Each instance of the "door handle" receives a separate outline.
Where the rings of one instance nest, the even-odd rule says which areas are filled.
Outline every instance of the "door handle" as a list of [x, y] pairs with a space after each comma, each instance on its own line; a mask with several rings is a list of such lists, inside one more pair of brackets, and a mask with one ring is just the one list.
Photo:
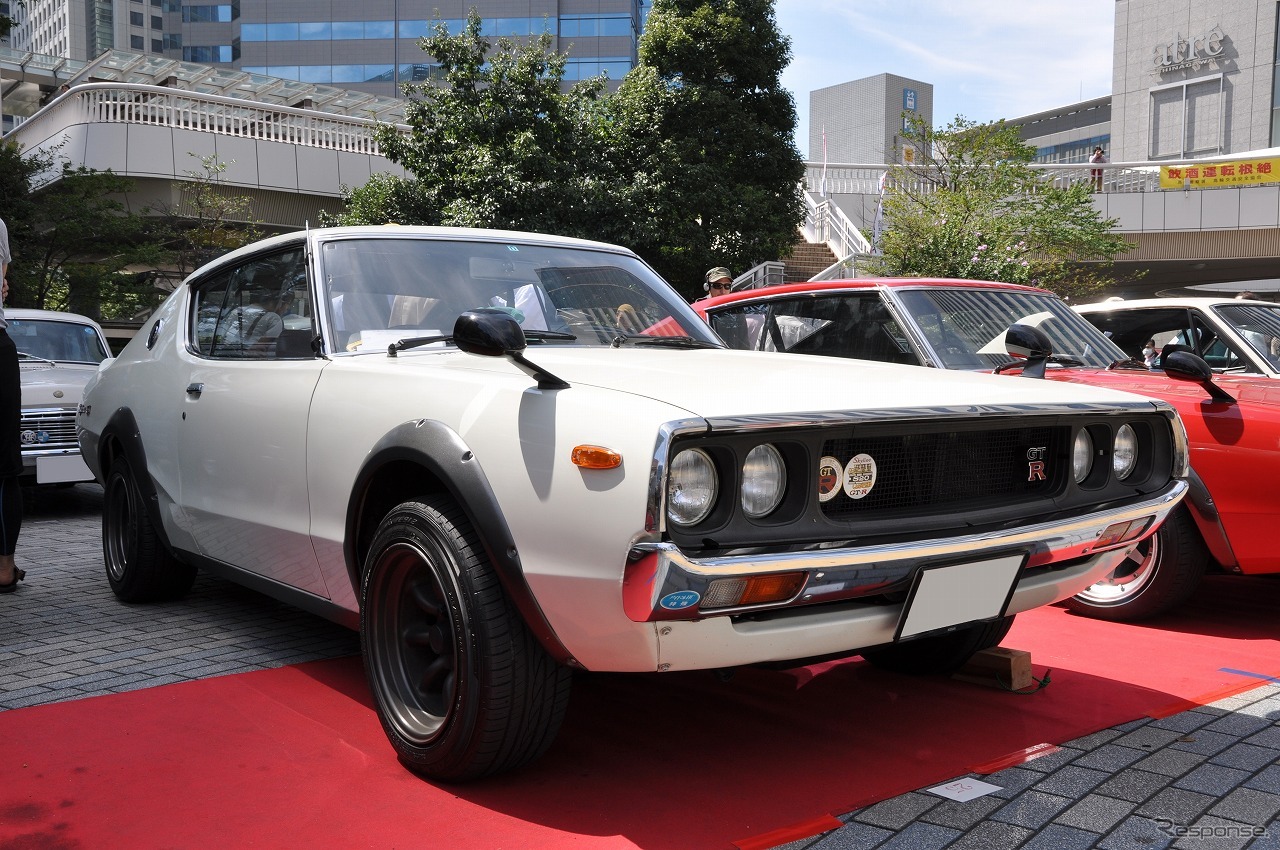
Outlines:
[[204, 387], [203, 383], [193, 382], [186, 387], [186, 394], [199, 397], [202, 394]]

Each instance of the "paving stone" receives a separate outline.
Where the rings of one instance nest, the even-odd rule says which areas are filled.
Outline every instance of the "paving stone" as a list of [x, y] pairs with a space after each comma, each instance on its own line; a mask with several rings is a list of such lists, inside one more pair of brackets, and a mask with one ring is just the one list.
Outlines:
[[1035, 833], [1030, 829], [1008, 823], [985, 821], [963, 835], [952, 844], [946, 850], [1013, 850], [1021, 845]]
[[992, 795], [987, 795], [966, 801], [946, 800], [921, 816], [923, 821], [957, 829], [967, 829], [983, 819], [993, 811], [1008, 801]]
[[1225, 765], [1251, 772], [1255, 772], [1270, 764], [1275, 763], [1280, 756], [1280, 751], [1270, 748], [1257, 746], [1245, 743], [1238, 743], [1217, 754], [1210, 759], [1212, 763]]
[[1244, 783], [1246, 787], [1254, 788], [1269, 793], [1280, 795], [1280, 765], [1272, 765], [1261, 771], [1249, 780]]
[[1199, 712], [1185, 711], [1170, 716], [1152, 721], [1149, 725], [1156, 728], [1169, 729], [1182, 732], [1189, 732], [1213, 721], [1214, 717]]
[[1082, 756], [1088, 754], [1083, 750], [1064, 746], [1053, 752], [1031, 759], [1020, 766], [1025, 769], [1045, 773], [1055, 771]]
[[1179, 788], [1170, 787], [1162, 790], [1149, 800], [1141, 804], [1136, 811], [1137, 815], [1154, 819], [1165, 819], [1178, 823], [1185, 823], [1198, 816], [1216, 802], [1215, 797]]
[[1073, 762], [1073, 766], [1091, 768], [1113, 773], [1145, 757], [1144, 751], [1110, 744], [1106, 744], [1081, 756]]
[[1044, 774], [1021, 767], [1006, 769], [981, 778], [988, 783], [999, 786], [1000, 790], [991, 793], [995, 796], [1008, 799], [1014, 797], [1043, 778]]
[[1241, 714], [1230, 714], [1216, 720], [1204, 727], [1209, 730], [1242, 737], [1254, 734], [1273, 724], [1267, 719]]
[[913, 792], [876, 803], [856, 813], [854, 817], [856, 821], [895, 830], [901, 829], [938, 804], [943, 798], [924, 793]]
[[1135, 763], [1134, 767], [1151, 772], [1161, 773], [1169, 776], [1176, 777], [1183, 775], [1207, 758], [1203, 755], [1191, 752], [1175, 750], [1170, 748], [1159, 751]]
[[1231, 791], [1218, 803], [1209, 809], [1208, 814], [1238, 822], [1256, 825], [1264, 825], [1273, 819], [1280, 811], [1280, 796], [1255, 789], [1244, 787], [1238, 787]]
[[1046, 827], [1021, 846], [1020, 850], [1087, 850], [1094, 847], [1099, 836], [1095, 833], [1055, 823]]
[[911, 824], [896, 835], [879, 846], [876, 850], [939, 850], [951, 844], [961, 833], [957, 830], [926, 823], [917, 822]]
[[815, 840], [807, 839], [803, 842], [796, 842], [784, 845], [773, 850], [868, 850], [878, 847], [895, 833], [891, 830], [860, 823], [850, 823], [838, 829], [834, 830]]
[[1070, 798], [1043, 793], [1032, 789], [1024, 793], [991, 814], [991, 820], [1009, 823], [1030, 828], [1041, 827], [1073, 802]]
[[1168, 775], [1130, 768], [1120, 772], [1096, 788], [1096, 793], [1136, 803], [1141, 802], [1153, 796], [1173, 781]]
[[1173, 846], [1179, 850], [1240, 850], [1259, 836], [1262, 827], [1238, 823], [1214, 817], [1205, 817], [1199, 819], [1180, 833]]
[[1155, 751], [1172, 743], [1183, 735], [1179, 731], [1146, 725], [1115, 739], [1113, 744], [1149, 751]]
[[1175, 787], [1211, 795], [1219, 795], [1240, 784], [1250, 777], [1251, 773], [1223, 765], [1208, 763], [1199, 766], [1173, 783]]
[[1059, 815], [1053, 822], [1097, 833], [1105, 833], [1134, 810], [1136, 804], [1126, 800], [1103, 796], [1099, 794], [1090, 794]]
[[1173, 836], [1160, 831], [1156, 823], [1150, 818], [1133, 815], [1123, 821], [1095, 846], [1104, 850], [1161, 850], [1171, 846], [1174, 840]]
[[1240, 738], [1236, 735], [1216, 732], [1201, 728], [1180, 737], [1170, 744], [1170, 748], [1211, 756], [1238, 742]]
[[1037, 791], [1075, 799], [1079, 799], [1110, 776], [1107, 772], [1077, 766], [1073, 764], [1056, 771], [1034, 786]]

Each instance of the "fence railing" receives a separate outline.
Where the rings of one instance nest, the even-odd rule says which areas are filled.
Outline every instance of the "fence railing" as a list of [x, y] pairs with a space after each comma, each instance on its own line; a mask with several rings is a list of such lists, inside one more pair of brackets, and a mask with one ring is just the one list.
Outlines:
[[[149, 85], [116, 83], [90, 83], [76, 86], [53, 101], [7, 135], [19, 134], [38, 143], [54, 136], [63, 127], [81, 123], [125, 123], [168, 127], [264, 141], [274, 141], [360, 154], [381, 155], [373, 130], [380, 123], [372, 119], [337, 115], [298, 107], [276, 106], [224, 96]], [[409, 128], [397, 125], [403, 132]]]
[[[1086, 163], [1062, 164], [1030, 164], [1031, 169], [1042, 173], [1049, 184], [1059, 188], [1076, 184], [1091, 185], [1093, 170], [1102, 170], [1101, 191], [1105, 193], [1135, 193], [1184, 190], [1161, 188], [1160, 183], [1160, 168], [1166, 166], [1203, 166], [1223, 162], [1236, 162], [1245, 157], [1239, 155], [1189, 160], [1172, 160], [1094, 164]], [[839, 194], [879, 194], [881, 179], [891, 168], [884, 164], [827, 164], [808, 162], [806, 166], [805, 187], [808, 191], [824, 197]], [[899, 175], [910, 175], [912, 171], [904, 170]], [[918, 187], [927, 190], [927, 183], [923, 183]]]

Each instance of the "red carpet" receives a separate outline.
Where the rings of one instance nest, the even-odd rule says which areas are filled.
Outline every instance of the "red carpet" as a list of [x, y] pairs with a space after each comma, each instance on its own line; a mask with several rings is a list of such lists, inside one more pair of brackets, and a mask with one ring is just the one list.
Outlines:
[[720, 848], [769, 846], [826, 828], [826, 815], [966, 773], [971, 767], [1041, 743], [1059, 743], [1197, 697], [1257, 681], [1239, 672], [1280, 676], [1274, 612], [1280, 604], [1280, 580], [1214, 578], [1185, 613], [1143, 627], [1086, 620], [1056, 607], [1021, 616], [1004, 645], [1030, 650], [1037, 676], [1052, 667], [1051, 686], [1030, 696], [944, 680], [910, 679], [879, 672], [856, 660], [785, 671], [744, 670], [726, 684], [707, 674], [579, 677], [565, 728], [547, 756], [526, 770], [477, 784], [437, 787], [410, 774], [397, 764], [371, 710], [358, 659], [350, 658], [5, 712], [0, 762], [0, 848], [240, 848], [244, 847], [427, 848]]

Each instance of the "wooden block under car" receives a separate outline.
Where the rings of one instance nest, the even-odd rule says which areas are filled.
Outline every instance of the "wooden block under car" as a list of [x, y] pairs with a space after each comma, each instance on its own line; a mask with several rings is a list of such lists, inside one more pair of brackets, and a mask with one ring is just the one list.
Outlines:
[[1033, 687], [1036, 683], [1032, 676], [1030, 652], [1022, 650], [997, 647], [978, 652], [960, 670], [953, 674], [953, 678], [977, 684], [1014, 690], [1021, 690]]

